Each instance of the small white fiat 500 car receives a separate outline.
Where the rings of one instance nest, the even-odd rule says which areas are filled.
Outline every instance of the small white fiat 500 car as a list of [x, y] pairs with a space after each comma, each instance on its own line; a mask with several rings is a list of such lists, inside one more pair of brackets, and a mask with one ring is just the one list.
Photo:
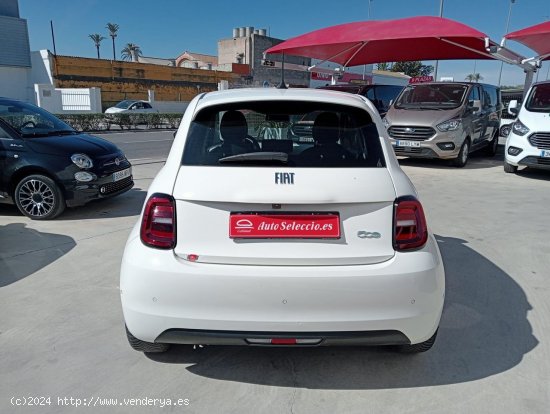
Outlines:
[[534, 83], [528, 92], [523, 105], [518, 109], [518, 100], [512, 100], [509, 105], [508, 110], [510, 114], [517, 116], [511, 127], [506, 143], [505, 153], [504, 172], [515, 173], [520, 166], [543, 169], [550, 169], [550, 81]]
[[435, 238], [428, 230], [424, 212], [412, 183], [400, 168], [376, 109], [367, 99], [357, 95], [321, 90], [249, 89], [207, 93], [197, 96], [187, 108], [166, 163], [150, 186], [141, 217], [129, 237], [122, 260], [120, 292], [128, 339], [134, 349], [146, 352], [164, 352], [172, 344], [274, 346], [391, 345], [404, 352], [428, 351], [435, 341], [444, 302], [445, 287], [444, 268]]

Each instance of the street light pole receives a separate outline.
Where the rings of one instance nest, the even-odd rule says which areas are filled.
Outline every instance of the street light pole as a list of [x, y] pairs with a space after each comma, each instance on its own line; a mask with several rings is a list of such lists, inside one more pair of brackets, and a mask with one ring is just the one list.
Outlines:
[[373, 0], [368, 0], [368, 20], [372, 19], [371, 18], [371, 4]]
[[[512, 6], [515, 2], [515, 0], [510, 0], [509, 10], [507, 19], [505, 31], [505, 35], [508, 33], [511, 16]], [[501, 82], [503, 67], [503, 61], [501, 61], [501, 64], [499, 74], [498, 85], [501, 86]]]
[[[435, 63], [434, 76], [434, 80], [437, 81], [438, 71], [438, 65], [439, 61], [437, 59]], [[440, 8], [439, 17], [442, 17], [443, 15], [444, 0], [440, 0]]]

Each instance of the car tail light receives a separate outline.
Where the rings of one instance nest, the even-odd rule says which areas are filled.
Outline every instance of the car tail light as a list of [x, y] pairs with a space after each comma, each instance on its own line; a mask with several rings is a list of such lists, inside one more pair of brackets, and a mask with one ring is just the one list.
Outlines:
[[424, 246], [427, 242], [428, 234], [426, 221], [423, 209], [421, 204], [416, 198], [409, 196], [397, 198], [394, 204], [394, 235], [393, 239], [394, 249], [398, 251], [404, 251], [418, 249]]
[[155, 193], [147, 201], [142, 219], [140, 234], [142, 242], [148, 246], [163, 249], [170, 249], [175, 247], [176, 241], [175, 201], [170, 195]]

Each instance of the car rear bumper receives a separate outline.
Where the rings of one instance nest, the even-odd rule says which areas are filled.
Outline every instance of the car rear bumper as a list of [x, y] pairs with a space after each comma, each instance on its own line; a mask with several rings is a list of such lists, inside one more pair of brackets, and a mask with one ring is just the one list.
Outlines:
[[[184, 329], [170, 329], [160, 334], [155, 341], [161, 343], [182, 344], [222, 345], [285, 346], [284, 340], [292, 339], [296, 341], [293, 346], [339, 346], [376, 345], [401, 345], [410, 344], [409, 339], [401, 332], [388, 330], [384, 331], [320, 332], [281, 332], [227, 331], [192, 330]], [[275, 344], [271, 343], [275, 338]], [[277, 343], [276, 339], [281, 340]]]
[[445, 283], [443, 265], [435, 239], [431, 236], [426, 247], [416, 252], [398, 253], [386, 262], [370, 265], [332, 266], [251, 266], [192, 263], [179, 258], [171, 251], [157, 250], [145, 247], [134, 233], [125, 250], [121, 271], [121, 298], [125, 321], [130, 332], [139, 339], [149, 342], [247, 344], [247, 339], [261, 334], [265, 338], [283, 337], [292, 334], [294, 338], [305, 336], [322, 339], [322, 344], [345, 343], [360, 338], [358, 343], [387, 344], [418, 343], [429, 339], [437, 329], [443, 307]]

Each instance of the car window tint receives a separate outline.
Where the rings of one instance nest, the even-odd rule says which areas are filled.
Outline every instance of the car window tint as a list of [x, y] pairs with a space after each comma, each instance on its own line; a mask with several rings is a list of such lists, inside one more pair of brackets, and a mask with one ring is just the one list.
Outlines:
[[399, 96], [395, 105], [396, 109], [403, 109], [423, 107], [429, 108], [433, 107], [437, 108], [452, 109], [460, 106], [466, 93], [467, 86], [458, 84], [445, 84], [417, 84], [407, 86]]
[[534, 85], [526, 102], [526, 109], [530, 111], [537, 112], [550, 112], [550, 83], [543, 84]]
[[471, 101], [472, 100], [480, 100], [480, 97], [478, 87], [473, 87], [471, 90], [470, 94], [468, 99]]
[[1, 127], [3, 126], [0, 126], [0, 138], [10, 138], [10, 137], [6, 131]]
[[375, 89], [377, 103], [378, 103], [377, 107], [386, 111], [389, 107], [389, 103], [397, 97], [401, 91], [403, 87], [395, 86], [377, 86], [373, 89]]
[[54, 131], [65, 131], [72, 132], [73, 129], [48, 112], [36, 106], [16, 101], [0, 100], [0, 118], [11, 127], [19, 134], [36, 136], [45, 135]]
[[[287, 159], [282, 163], [295, 167], [385, 167], [385, 162], [378, 131], [369, 114], [363, 109], [338, 105], [306, 102], [280, 102], [267, 101], [225, 105], [207, 108], [199, 112], [190, 126], [182, 161], [184, 165], [225, 166], [266, 166], [281, 165], [281, 160], [258, 160], [262, 153], [283, 153]], [[226, 162], [224, 158], [245, 154], [253, 154], [241, 162]]]
[[147, 103], [143, 103], [143, 107], [146, 109], [151, 109], [152, 107], [151, 105]]

